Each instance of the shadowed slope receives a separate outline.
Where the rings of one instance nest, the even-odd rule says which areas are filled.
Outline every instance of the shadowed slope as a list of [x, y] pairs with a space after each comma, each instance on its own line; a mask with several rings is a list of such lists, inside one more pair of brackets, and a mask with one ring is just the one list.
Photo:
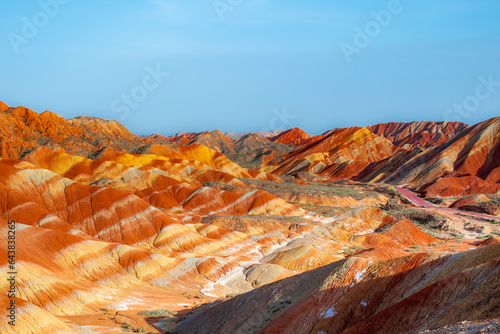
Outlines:
[[[500, 244], [495, 244], [487, 247], [453, 256], [421, 253], [396, 259], [374, 262], [354, 257], [270, 284], [226, 302], [201, 309], [183, 322], [177, 332], [191, 332], [218, 333], [222, 332], [241, 333], [249, 332], [272, 333], [398, 333], [451, 323], [457, 319], [477, 319], [500, 316], [498, 309], [495, 305], [499, 298], [494, 293], [500, 270]], [[481, 294], [493, 294], [495, 300], [477, 307], [472, 314], [464, 305], [479, 302]]]

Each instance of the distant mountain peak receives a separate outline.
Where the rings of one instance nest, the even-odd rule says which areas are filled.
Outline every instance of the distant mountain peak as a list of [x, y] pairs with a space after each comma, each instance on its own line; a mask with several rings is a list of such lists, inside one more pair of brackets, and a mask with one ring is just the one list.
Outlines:
[[6, 104], [4, 102], [0, 101], [0, 111], [4, 112], [8, 110], [9, 109], [11, 108]]
[[281, 143], [289, 145], [298, 146], [302, 144], [312, 137], [311, 136], [300, 128], [295, 127], [295, 128], [290, 129], [282, 132], [276, 136], [269, 138], [270, 141], [275, 142]]

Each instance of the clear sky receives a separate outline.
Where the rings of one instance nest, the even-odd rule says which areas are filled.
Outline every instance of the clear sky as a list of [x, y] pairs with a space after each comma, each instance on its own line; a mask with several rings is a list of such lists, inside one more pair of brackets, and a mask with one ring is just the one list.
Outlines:
[[267, 129], [299, 127], [313, 135], [333, 128], [393, 121], [434, 120], [459, 120], [472, 124], [500, 115], [500, 0], [386, 0], [382, 1], [338, 0], [150, 0], [92, 1], [70, 0], [14, 1], [0, 0], [0, 100], [12, 106], [22, 105], [38, 111], [51, 110], [66, 118], [85, 115], [118, 120], [138, 135], [157, 133], [168, 135], [181, 131], [214, 130], [243, 132]]

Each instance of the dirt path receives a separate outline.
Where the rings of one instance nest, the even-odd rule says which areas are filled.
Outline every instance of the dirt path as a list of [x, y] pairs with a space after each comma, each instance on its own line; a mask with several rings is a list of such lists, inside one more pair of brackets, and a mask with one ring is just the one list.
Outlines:
[[419, 197], [408, 189], [396, 187], [400, 194], [405, 197], [413, 203], [418, 206], [422, 206], [428, 208], [439, 210], [452, 213], [466, 214], [472, 216], [481, 218], [492, 219], [500, 219], [500, 217], [493, 216], [489, 215], [485, 215], [471, 212], [448, 208], [444, 208], [438, 207], [430, 203]]

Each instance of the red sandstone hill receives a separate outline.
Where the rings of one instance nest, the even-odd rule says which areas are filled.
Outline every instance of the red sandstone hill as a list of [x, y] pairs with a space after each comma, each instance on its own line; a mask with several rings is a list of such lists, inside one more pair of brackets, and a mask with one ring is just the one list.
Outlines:
[[398, 333], [416, 333], [423, 329], [440, 327], [446, 324], [458, 322], [462, 319], [479, 320], [486, 314], [488, 319], [498, 317], [498, 286], [500, 263], [500, 244], [496, 243], [477, 250], [463, 253], [457, 256], [420, 253], [382, 261], [371, 261], [358, 257], [353, 257], [273, 283], [226, 301], [201, 308], [188, 317], [179, 327], [177, 333], [320, 333], [371, 333], [375, 334]]
[[1, 100], [0, 102], [0, 111], [4, 112], [8, 110], [9, 109], [11, 108], [3, 102]]
[[[10, 234], [9, 221], [16, 221], [16, 329], [6, 323], [9, 284], [0, 284], [0, 333], [120, 333], [124, 327], [138, 331], [295, 333], [373, 333], [402, 332], [474, 319], [499, 317], [496, 297], [499, 268], [498, 226], [436, 209], [422, 209], [407, 203], [391, 185], [347, 182], [311, 185], [278, 174], [310, 173], [326, 180], [367, 177], [367, 181], [408, 182], [423, 191], [445, 195], [466, 189], [466, 193], [494, 191], [499, 184], [499, 118], [483, 122], [432, 148], [404, 149], [364, 128], [336, 129], [302, 143], [300, 147], [272, 142], [253, 133], [232, 141], [215, 131], [181, 137], [194, 140], [177, 145], [160, 136], [142, 139], [132, 134], [118, 122], [85, 117], [67, 120], [48, 111], [40, 114], [23, 107], [12, 108], [0, 103], [0, 138], [3, 152], [0, 161], [0, 243], [7, 246]], [[269, 163], [276, 174], [245, 168], [201, 143], [240, 153]], [[460, 207], [474, 205], [495, 214], [496, 195], [452, 200]], [[0, 276], [7, 277], [7, 247], [0, 248]], [[450, 234], [461, 232], [466, 239], [450, 239]], [[179, 312], [177, 318], [160, 309]], [[471, 225], [482, 232], [467, 232]], [[282, 157], [272, 152], [288, 153]]]
[[94, 138], [101, 144], [97, 146], [103, 146], [104, 144], [114, 150], [129, 152], [133, 152], [143, 146], [144, 142], [136, 135], [127, 130], [123, 125], [116, 121], [112, 120], [105, 120], [94, 117], [77, 117], [68, 120], [68, 123]]
[[417, 187], [431, 196], [463, 196], [476, 193], [492, 194], [500, 190], [500, 116], [480, 123], [465, 130], [445, 143], [402, 161], [400, 167], [394, 172], [389, 175], [383, 171], [393, 162], [389, 159], [375, 168], [369, 178], [376, 177], [384, 172], [384, 176], [379, 179], [385, 182], [397, 184], [409, 184]]
[[272, 173], [281, 174], [293, 174], [301, 172], [306, 172], [316, 174], [327, 177], [330, 180], [336, 180], [353, 177], [359, 174], [369, 163], [373, 163], [390, 157], [394, 155], [397, 149], [389, 140], [374, 134], [365, 128], [353, 127], [351, 128], [339, 129], [308, 145], [302, 146], [285, 156], [284, 160], [273, 164], [276, 166]]
[[[232, 153], [231, 147], [233, 142], [234, 141], [223, 135], [219, 130], [215, 130], [211, 132], [191, 133], [185, 133], [169, 137], [160, 137], [180, 146], [183, 145], [200, 144], [215, 150], [221, 153]], [[158, 135], [155, 136], [158, 138]]]
[[299, 146], [312, 137], [304, 131], [298, 128], [294, 128], [285, 131], [276, 136], [268, 138], [270, 141], [289, 145], [298, 146]]
[[194, 144], [200, 144], [217, 151], [223, 154], [233, 161], [244, 167], [256, 169], [260, 167], [264, 167], [270, 161], [281, 159], [284, 154], [292, 150], [292, 145], [288, 145], [278, 142], [273, 142], [260, 136], [258, 133], [251, 133], [240, 136], [234, 140], [227, 137], [217, 130], [211, 132], [191, 133], [184, 133], [169, 137], [165, 137], [156, 135], [146, 138], [145, 141], [149, 142], [163, 140], [173, 143], [180, 146]]
[[0, 141], [2, 149], [1, 156], [7, 158], [16, 159], [26, 154], [31, 150], [40, 146], [44, 146], [78, 155], [91, 156], [104, 149], [128, 152], [133, 152], [146, 144], [137, 136], [131, 133], [116, 121], [107, 121], [92, 117], [82, 117], [66, 120], [60, 116], [48, 111], [39, 114], [32, 110], [22, 107], [11, 108], [2, 103], [0, 114]]
[[419, 122], [401, 123], [389, 123], [379, 124], [372, 126], [368, 126], [367, 129], [390, 140], [397, 146], [404, 147], [409, 149], [419, 147], [425, 148], [442, 144], [460, 132], [468, 128], [469, 126], [460, 122], [440, 122], [418, 121]]
[[269, 131], [258, 131], [239, 133], [228, 132], [224, 133], [224, 135], [229, 138], [235, 140], [237, 140], [245, 136], [253, 133], [258, 135], [263, 138], [267, 138], [274, 137], [285, 131], [286, 130], [273, 130]]
[[[397, 174], [401, 167], [421, 155], [428, 149], [448, 143], [453, 137], [465, 132], [469, 127], [465, 124], [458, 122], [413, 122], [409, 123], [387, 123], [361, 128], [335, 129], [313, 138], [298, 128], [290, 129], [268, 139], [273, 142], [293, 145], [297, 147], [292, 153], [285, 147], [274, 147], [256, 134], [247, 135], [234, 142], [217, 131], [194, 134], [185, 133], [177, 136], [164, 138], [180, 145], [199, 143], [223, 153], [232, 160], [246, 167], [255, 168], [281, 175], [293, 175], [311, 179], [310, 175], [316, 175], [316, 180], [333, 180], [350, 179], [368, 181], [392, 180], [391, 175]], [[455, 181], [458, 188], [470, 187], [481, 189], [487, 184], [480, 180], [468, 177]], [[426, 179], [414, 185], [422, 186], [431, 180]], [[428, 194], [439, 194], [435, 190]], [[496, 191], [494, 187], [487, 191]]]
[[[330, 131], [316, 141], [309, 142], [286, 155], [284, 160], [272, 163], [266, 170], [278, 174], [286, 174], [300, 176], [304, 173], [317, 176], [316, 181], [348, 179], [366, 182], [387, 182], [393, 184], [407, 184], [416, 187], [430, 196], [463, 196], [476, 193], [494, 193], [500, 190], [498, 172], [500, 168], [499, 133], [499, 118], [495, 118], [470, 127], [462, 123], [439, 122], [388, 123], [364, 128], [349, 128]], [[374, 134], [370, 129], [382, 135]]]

